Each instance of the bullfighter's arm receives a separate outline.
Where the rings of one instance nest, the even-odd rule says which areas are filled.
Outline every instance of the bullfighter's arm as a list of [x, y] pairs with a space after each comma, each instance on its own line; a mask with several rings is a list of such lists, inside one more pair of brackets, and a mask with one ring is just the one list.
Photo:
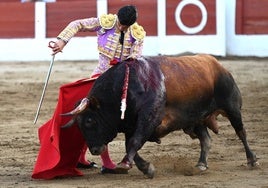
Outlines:
[[92, 17], [92, 18], [81, 19], [70, 22], [66, 28], [57, 36], [57, 38], [62, 40], [66, 43], [77, 33], [80, 31], [96, 31], [101, 27], [99, 21], [99, 19], [97, 18]]
[[131, 52], [129, 56], [128, 57], [128, 58], [132, 58], [135, 59], [139, 57], [141, 57], [142, 53], [143, 45], [143, 41], [135, 41], [135, 42], [132, 47], [131, 50]]

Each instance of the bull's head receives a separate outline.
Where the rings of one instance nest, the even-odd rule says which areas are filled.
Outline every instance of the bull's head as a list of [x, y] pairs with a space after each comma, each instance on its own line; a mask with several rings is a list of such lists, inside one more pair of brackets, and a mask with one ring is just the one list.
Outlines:
[[72, 111], [61, 115], [72, 115], [73, 117], [69, 122], [62, 127], [62, 128], [66, 128], [72, 126], [77, 122], [78, 125], [81, 132], [92, 155], [100, 155], [104, 150], [106, 146], [115, 136], [111, 136], [112, 133], [109, 129], [109, 122], [106, 121], [104, 115], [100, 110], [101, 108], [99, 102], [96, 98], [92, 97], [90, 99], [86, 98], [82, 99], [79, 105], [73, 110]]

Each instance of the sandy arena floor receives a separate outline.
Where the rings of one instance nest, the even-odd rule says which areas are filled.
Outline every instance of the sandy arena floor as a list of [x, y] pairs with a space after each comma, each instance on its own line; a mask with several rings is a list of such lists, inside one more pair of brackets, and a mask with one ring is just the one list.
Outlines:
[[[245, 127], [248, 134], [248, 140], [251, 147], [258, 156], [260, 165], [258, 169], [248, 169], [246, 165], [246, 158], [242, 144], [235, 134], [229, 123], [223, 117], [219, 117], [220, 131], [217, 136], [211, 132], [212, 146], [208, 161], [209, 165], [209, 170], [201, 175], [186, 176], [185, 172], [197, 163], [200, 149], [198, 140], [193, 140], [181, 131], [172, 133], [164, 138], [161, 145], [153, 143], [147, 143], [140, 152], [143, 157], [155, 165], [157, 173], [154, 179], [148, 179], [134, 166], [127, 175], [101, 175], [99, 169], [84, 170], [84, 177], [63, 178], [51, 180], [34, 180], [30, 178], [39, 148], [37, 133], [38, 127], [48, 120], [52, 114], [57, 101], [58, 89], [61, 84], [71, 82], [89, 76], [92, 70], [96, 66], [96, 62], [61, 62], [56, 59], [37, 124], [33, 124], [34, 119], [49, 65], [49, 62], [0, 62], [0, 113], [1, 117], [0, 132], [0, 187], [60, 188], [77, 187], [81, 188], [90, 187], [190, 187], [222, 187], [249, 187], [268, 188], [268, 59], [241, 59], [237, 59], [221, 59], [220, 61], [233, 75], [241, 91], [243, 98], [242, 113]], [[109, 146], [112, 158], [118, 163], [124, 155], [124, 146], [123, 135], [120, 134]], [[101, 165], [99, 157], [88, 154], [88, 158]]]

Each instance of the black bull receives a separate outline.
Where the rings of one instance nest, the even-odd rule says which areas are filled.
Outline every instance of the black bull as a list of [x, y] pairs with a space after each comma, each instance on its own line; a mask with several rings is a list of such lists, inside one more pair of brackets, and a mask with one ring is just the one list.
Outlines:
[[[159, 143], [161, 138], [173, 131], [182, 129], [187, 134], [194, 138], [199, 138], [201, 149], [199, 161], [196, 166], [201, 171], [207, 169], [207, 160], [211, 139], [207, 128], [210, 128], [213, 132], [218, 133], [218, 126], [216, 120], [217, 115], [221, 114], [228, 118], [237, 135], [243, 143], [246, 153], [248, 165], [255, 166], [258, 164], [256, 157], [249, 147], [246, 136], [246, 132], [243, 126], [241, 114], [241, 108], [242, 102], [240, 92], [231, 74], [224, 68], [220, 65], [214, 57], [207, 55], [196, 55], [194, 56], [168, 57], [163, 56], [142, 58], [135, 60], [127, 60], [111, 68], [96, 80], [89, 94], [73, 112], [69, 113], [75, 116], [71, 122], [77, 121], [77, 122], [91, 153], [95, 155], [101, 154], [107, 144], [116, 137], [118, 132], [123, 132], [125, 136], [126, 155], [120, 164], [126, 168], [130, 168], [134, 160], [138, 169], [151, 178], [154, 176], [154, 166], [139, 156], [138, 152], [147, 141], [153, 141]], [[127, 105], [124, 119], [120, 118], [121, 114], [120, 109], [126, 71], [129, 70], [128, 84], [126, 105]]]

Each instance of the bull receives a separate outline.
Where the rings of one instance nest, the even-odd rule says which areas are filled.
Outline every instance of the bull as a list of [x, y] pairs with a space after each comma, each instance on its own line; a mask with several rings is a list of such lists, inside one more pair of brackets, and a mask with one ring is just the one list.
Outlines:
[[[125, 134], [125, 139], [126, 155], [120, 163], [121, 167], [128, 169], [132, 168], [132, 163], [135, 162], [137, 168], [150, 178], [154, 177], [155, 169], [153, 165], [142, 158], [138, 152], [148, 140], [149, 141], [160, 143], [160, 139], [173, 131], [182, 130], [193, 138], [199, 139], [201, 150], [199, 159], [196, 168], [202, 172], [208, 168], [207, 160], [209, 151], [211, 146], [211, 138], [208, 131], [208, 128], [217, 134], [219, 127], [215, 118], [220, 114], [229, 120], [237, 135], [242, 142], [245, 150], [248, 165], [253, 167], [258, 165], [256, 156], [249, 146], [247, 140], [246, 131], [243, 125], [241, 114], [242, 101], [240, 91], [231, 74], [212, 56], [203, 54], [191, 56], [169, 57], [165, 56], [147, 57], [126, 60], [111, 68], [96, 80], [91, 90], [86, 98], [82, 100], [79, 106], [65, 115], [74, 115], [72, 120], [65, 127], [71, 126], [76, 121], [79, 127], [92, 155], [100, 155], [103, 151], [108, 143], [112, 141], [120, 131]], [[126, 100], [126, 110], [122, 113], [122, 98]]]

